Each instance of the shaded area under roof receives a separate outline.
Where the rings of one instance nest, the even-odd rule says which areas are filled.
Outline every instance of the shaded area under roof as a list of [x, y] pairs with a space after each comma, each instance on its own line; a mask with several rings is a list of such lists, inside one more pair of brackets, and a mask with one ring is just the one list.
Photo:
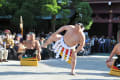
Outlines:
[[4, 16], [0, 16], [0, 19], [11, 19], [13, 17], [10, 15], [6, 15]]
[[[50, 20], [52, 19], [52, 16], [36, 16], [37, 19]], [[67, 15], [67, 19], [68, 18], [72, 17], [75, 13], [75, 11], [74, 10], [70, 10], [70, 15]], [[56, 19], [62, 19], [63, 17], [59, 12], [56, 16]]]
[[[52, 19], [52, 16], [36, 16], [35, 18], [37, 19], [50, 20]], [[0, 16], [0, 19], [10, 19], [14, 16], [10, 15], [7, 15], [3, 16], [4, 15]], [[66, 18], [71, 18], [75, 13], [75, 11], [74, 10], [70, 10], [70, 14], [66, 16], [68, 17]], [[62, 19], [63, 17], [59, 12], [56, 16], [56, 19]]]

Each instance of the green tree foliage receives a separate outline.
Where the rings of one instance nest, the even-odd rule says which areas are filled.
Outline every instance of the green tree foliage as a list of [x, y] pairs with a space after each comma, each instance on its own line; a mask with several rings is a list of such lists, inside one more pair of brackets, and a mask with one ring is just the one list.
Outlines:
[[16, 26], [19, 26], [20, 20], [20, 16], [23, 16], [24, 25], [25, 27], [29, 27], [34, 26], [35, 21], [34, 20], [34, 16], [35, 16], [33, 12], [32, 13], [33, 7], [34, 5], [26, 1], [27, 2], [25, 2], [20, 6], [22, 7], [18, 6], [19, 10], [18, 8], [14, 14], [12, 21]]
[[70, 15], [70, 9], [62, 9], [60, 13], [58, 13], [62, 16], [60, 20], [58, 21], [56, 21], [58, 25], [67, 25], [65, 24], [69, 23], [70, 19], [69, 20], [68, 15]]
[[7, 11], [8, 6], [8, 2], [7, 4], [6, 0], [0, 0], [1, 7], [0, 8], [1, 14], [0, 15], [4, 15], [8, 13], [10, 11]]
[[21, 9], [22, 10], [18, 10], [15, 14], [12, 20], [13, 23], [17, 26], [19, 26], [20, 20], [20, 16], [24, 17], [23, 18], [24, 24], [25, 27], [29, 27], [29, 28], [35, 25], [34, 16], [29, 10]]
[[62, 17], [59, 21], [58, 24], [61, 25], [65, 25], [69, 23], [70, 19], [67, 17], [71, 14], [70, 7], [69, 9], [70, 5], [69, 1], [71, 0], [61, 0], [63, 1], [59, 4], [61, 7], [61, 9], [59, 13]]
[[[50, 16], [52, 17], [51, 22], [51, 31], [55, 32], [55, 28], [56, 24], [59, 25], [63, 25], [68, 24], [70, 19], [69, 20], [68, 15], [70, 15], [70, 8], [74, 9], [76, 13], [75, 21], [73, 22], [81, 22], [85, 25], [86, 29], [89, 29], [92, 24], [92, 19], [91, 17], [92, 11], [88, 3], [86, 2], [81, 2], [81, 0], [72, 0], [73, 4], [72, 2], [73, 5], [70, 5], [69, 1], [71, 0], [0, 0], [0, 12], [1, 12], [0, 14], [1, 16], [12, 15], [12, 20], [11, 20], [14, 25], [18, 27], [20, 22], [20, 16], [23, 16], [24, 25], [24, 29], [25, 28], [29, 27], [34, 26], [36, 25], [36, 21], [35, 16]], [[58, 22], [56, 19], [57, 14], [58, 16], [59, 14], [61, 18], [59, 18]]]
[[2, 7], [2, 1], [0, 1], [0, 7]]
[[[70, 9], [68, 9], [72, 6], [70, 5], [69, 6], [69, 1], [71, 0], [46, 0], [44, 1], [45, 5], [43, 5], [42, 12], [44, 12], [43, 14], [48, 16], [50, 15], [52, 16], [51, 25], [54, 32], [55, 30], [55, 26], [56, 24], [54, 23], [58, 23], [59, 25], [63, 25], [69, 22], [69, 19], [67, 17], [70, 13]], [[74, 23], [79, 22], [83, 23], [84, 24], [86, 29], [90, 29], [91, 26], [93, 22], [92, 19], [91, 14], [92, 16], [92, 10], [89, 4], [90, 3], [84, 2], [81, 1], [83, 0], [72, 0], [72, 5], [73, 3], [72, 7], [73, 7], [76, 13], [74, 21]], [[62, 15], [62, 19], [61, 19], [58, 21], [56, 21], [56, 16], [58, 13]], [[58, 3], [57, 5], [57, 1], [60, 1], [59, 5]]]
[[20, 16], [23, 16], [24, 25], [24, 29], [25, 28], [29, 27], [29, 29], [33, 26], [35, 26], [36, 25], [35, 16], [40, 15], [41, 10], [40, 12], [41, 6], [42, 5], [40, 5], [42, 0], [41, 1], [39, 0], [0, 0], [0, 11], [1, 11], [0, 15], [3, 16], [12, 15], [12, 19], [11, 20], [12, 24], [19, 28], [20, 18]]
[[[68, 0], [59, 0], [61, 1], [58, 5], [58, 0], [44, 0], [44, 3], [42, 7], [42, 13], [43, 11], [42, 15], [47, 16], [52, 16], [51, 25], [51, 30], [52, 28], [51, 32], [52, 30], [54, 33], [56, 24], [57, 23], [59, 24], [57, 25], [61, 24], [64, 24], [68, 22], [69, 21], [67, 17], [66, 16], [70, 14], [70, 9], [66, 9], [66, 7]], [[58, 15], [58, 14], [63, 17], [62, 18], [60, 21], [61, 22], [57, 22], [56, 20], [56, 15]]]
[[77, 3], [75, 7], [76, 15], [75, 22], [79, 22], [83, 23], [86, 29], [89, 30], [93, 22], [92, 19], [92, 10], [88, 2], [80, 2], [78, 3]]
[[57, 1], [55, 0], [46, 0], [45, 2], [47, 3], [44, 3], [43, 7], [42, 5], [42, 9], [43, 15], [49, 16], [47, 15], [56, 15], [59, 11], [61, 8], [61, 7], [57, 5]]
[[55, 25], [56, 18], [56, 14], [58, 14], [58, 13], [61, 8], [61, 7], [57, 5], [57, 0], [44, 0], [44, 2], [42, 8], [42, 15], [45, 16], [52, 16], [51, 24], [51, 28], [53, 28], [50, 30], [54, 32], [55, 30], [56, 23]]

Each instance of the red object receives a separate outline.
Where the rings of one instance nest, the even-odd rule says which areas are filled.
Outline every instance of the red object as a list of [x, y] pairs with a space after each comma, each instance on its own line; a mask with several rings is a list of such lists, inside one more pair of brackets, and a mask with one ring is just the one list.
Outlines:
[[72, 56], [72, 52], [73, 52], [71, 48], [70, 55], [71, 56]]
[[68, 53], [68, 49], [66, 49], [66, 54], [65, 52], [66, 56]]
[[64, 50], [64, 48], [62, 48], [62, 53]]
[[8, 29], [7, 29], [3, 31], [5, 32], [3, 33], [7, 33], [10, 34], [12, 32]]
[[118, 69], [116, 66], [113, 66], [113, 69], [119, 70]]

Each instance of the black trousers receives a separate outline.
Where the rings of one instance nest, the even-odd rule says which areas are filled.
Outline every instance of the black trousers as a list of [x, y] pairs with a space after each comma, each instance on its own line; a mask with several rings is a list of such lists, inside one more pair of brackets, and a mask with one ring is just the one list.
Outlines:
[[16, 60], [17, 58], [17, 53], [15, 49], [13, 48], [7, 48], [8, 52], [8, 59], [11, 60]]
[[116, 66], [119, 64], [120, 64], [120, 59], [116, 59], [114, 65], [115, 66], [120, 70], [120, 66]]
[[49, 59], [50, 58], [54, 58], [55, 57], [55, 53], [52, 51], [51, 51], [47, 48], [42, 48], [41, 56], [42, 60]]

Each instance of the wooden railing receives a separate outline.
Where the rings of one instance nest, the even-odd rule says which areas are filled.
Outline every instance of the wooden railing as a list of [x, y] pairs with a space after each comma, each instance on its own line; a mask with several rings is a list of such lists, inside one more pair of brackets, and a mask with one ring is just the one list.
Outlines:
[[115, 23], [120, 23], [120, 19], [117, 20], [113, 19], [112, 20], [108, 19], [99, 19], [93, 18], [94, 23], [110, 23], [108, 22]]
[[104, 14], [109, 13], [117, 14], [115, 13], [120, 14], [120, 11], [118, 10], [111, 10], [113, 11], [109, 10], [97, 10], [99, 11], [95, 10], [94, 9], [93, 13], [98, 14], [103, 14], [106, 13]]
[[120, 0], [81, 0], [84, 1], [92, 2], [103, 1], [120, 1]]
[[91, 3], [108, 3], [110, 1], [113, 3], [117, 3], [120, 2], [120, 0], [83, 0], [81, 1], [85, 1]]

